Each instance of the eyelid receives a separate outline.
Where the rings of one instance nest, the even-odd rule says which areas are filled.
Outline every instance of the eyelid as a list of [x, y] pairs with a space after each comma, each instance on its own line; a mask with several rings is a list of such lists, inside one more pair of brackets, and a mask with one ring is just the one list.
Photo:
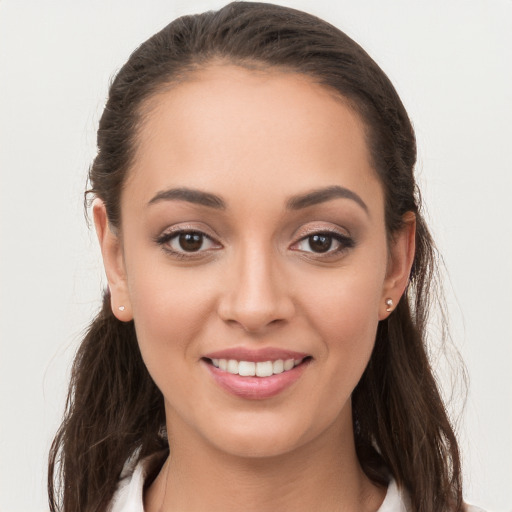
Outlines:
[[[295, 241], [291, 244], [290, 249], [302, 253], [308, 257], [318, 259], [326, 259], [332, 257], [338, 256], [342, 253], [352, 248], [356, 245], [353, 237], [348, 232], [348, 230], [331, 226], [326, 226], [325, 224], [315, 223], [315, 224], [300, 228], [296, 233]], [[295, 248], [302, 242], [314, 235], [323, 235], [321, 234], [330, 236], [340, 245], [338, 248], [330, 249], [325, 252], [306, 251], [306, 250]]]
[[[173, 256], [182, 259], [191, 260], [204, 257], [212, 251], [217, 250], [223, 247], [219, 241], [217, 236], [210, 234], [212, 230], [203, 225], [200, 227], [197, 225], [190, 224], [179, 224], [171, 226], [165, 229], [159, 234], [154, 237], [154, 242], [161, 247], [164, 251]], [[210, 241], [216, 247], [212, 247], [196, 251], [186, 251], [176, 250], [169, 246], [169, 242], [183, 233], [196, 233], [200, 234]]]
[[154, 240], [157, 241], [160, 239], [169, 235], [176, 235], [185, 232], [193, 232], [200, 233], [218, 243], [219, 236], [209, 227], [201, 223], [197, 224], [191, 223], [180, 223], [167, 227], [154, 237]]
[[312, 235], [324, 233], [328, 233], [334, 235], [338, 235], [342, 237], [351, 239], [352, 237], [348, 229], [331, 225], [327, 225], [324, 223], [316, 222], [314, 223], [310, 223], [305, 226], [301, 226], [294, 234], [295, 243], [307, 237]]

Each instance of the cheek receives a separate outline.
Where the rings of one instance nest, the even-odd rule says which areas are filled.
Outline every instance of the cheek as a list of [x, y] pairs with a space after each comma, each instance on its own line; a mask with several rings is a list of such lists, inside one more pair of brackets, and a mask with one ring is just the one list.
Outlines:
[[153, 378], [158, 381], [168, 375], [169, 366], [173, 367], [175, 372], [179, 372], [184, 360], [197, 361], [199, 349], [195, 340], [201, 339], [201, 331], [212, 312], [212, 304], [215, 300], [214, 290], [208, 284], [211, 280], [206, 279], [202, 272], [197, 269], [176, 268], [163, 264], [132, 265], [128, 270], [130, 298], [134, 317], [134, 321], [140, 348], [143, 358]]
[[319, 332], [325, 332], [327, 341], [341, 337], [348, 343], [357, 343], [362, 339], [368, 339], [369, 334], [374, 331], [378, 322], [385, 272], [384, 266], [378, 259], [368, 260], [365, 265], [355, 265], [342, 268], [334, 273], [328, 273], [319, 280], [318, 276], [314, 285], [302, 290], [302, 296], [305, 297], [304, 304], [304, 309], [309, 312], [310, 317]]
[[314, 325], [314, 330], [320, 334], [326, 354], [333, 364], [345, 366], [345, 371], [351, 373], [351, 369], [360, 369], [365, 366], [373, 347], [378, 322], [379, 302], [380, 294], [376, 294], [376, 289], [372, 287], [365, 289], [361, 287], [351, 287], [349, 283], [339, 288], [335, 288], [317, 299], [311, 309], [311, 320]]
[[313, 288], [309, 287], [307, 300], [303, 301], [303, 310], [311, 331], [319, 335], [319, 360], [326, 365], [325, 377], [329, 382], [322, 384], [340, 391], [339, 400], [346, 400], [358, 382], [367, 364], [372, 352], [379, 320], [379, 313], [385, 269], [377, 265], [371, 265], [350, 269], [340, 269], [339, 274], [327, 276]]

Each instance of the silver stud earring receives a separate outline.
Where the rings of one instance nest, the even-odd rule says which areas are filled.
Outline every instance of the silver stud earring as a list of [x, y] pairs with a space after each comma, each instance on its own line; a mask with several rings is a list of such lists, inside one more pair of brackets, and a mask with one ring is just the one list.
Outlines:
[[119, 308], [117, 308], [121, 311], [124, 311], [125, 310], [125, 306], [119, 306]]
[[386, 312], [391, 312], [393, 308], [393, 300], [390, 298], [388, 298], [385, 303], [387, 304]]

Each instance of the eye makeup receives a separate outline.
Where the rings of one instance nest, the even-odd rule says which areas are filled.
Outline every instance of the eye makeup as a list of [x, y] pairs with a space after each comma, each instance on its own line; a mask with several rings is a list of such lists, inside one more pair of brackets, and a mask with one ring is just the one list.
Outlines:
[[193, 260], [202, 258], [214, 251], [221, 249], [223, 246], [211, 235], [204, 232], [204, 228], [202, 229], [189, 225], [177, 225], [165, 230], [164, 232], [154, 238], [154, 242], [170, 255], [178, 259], [184, 260], [188, 259]]
[[[196, 260], [210, 256], [213, 251], [221, 250], [223, 246], [218, 240], [204, 230], [190, 225], [179, 225], [166, 230], [154, 238], [154, 242], [168, 254], [180, 260]], [[347, 251], [355, 247], [356, 243], [352, 237], [335, 228], [323, 225], [302, 229], [301, 237], [289, 246], [289, 250], [301, 253], [310, 258], [317, 260], [327, 260], [339, 257]]]

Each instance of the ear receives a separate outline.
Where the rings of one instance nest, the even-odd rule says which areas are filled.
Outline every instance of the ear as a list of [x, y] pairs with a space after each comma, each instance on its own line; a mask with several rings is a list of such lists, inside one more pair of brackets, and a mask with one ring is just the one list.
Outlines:
[[[403, 217], [403, 227], [394, 235], [389, 248], [389, 256], [386, 277], [384, 283], [379, 312], [379, 320], [383, 320], [387, 318], [395, 308], [403, 294], [408, 283], [415, 253], [416, 218], [414, 212], [407, 212]], [[392, 304], [386, 303], [391, 298]]]
[[110, 225], [108, 221], [105, 205], [101, 199], [96, 198], [93, 203], [93, 212], [95, 227], [99, 242], [111, 297], [111, 307], [114, 315], [120, 320], [126, 322], [133, 319], [131, 304], [129, 298], [125, 267], [121, 241]]

